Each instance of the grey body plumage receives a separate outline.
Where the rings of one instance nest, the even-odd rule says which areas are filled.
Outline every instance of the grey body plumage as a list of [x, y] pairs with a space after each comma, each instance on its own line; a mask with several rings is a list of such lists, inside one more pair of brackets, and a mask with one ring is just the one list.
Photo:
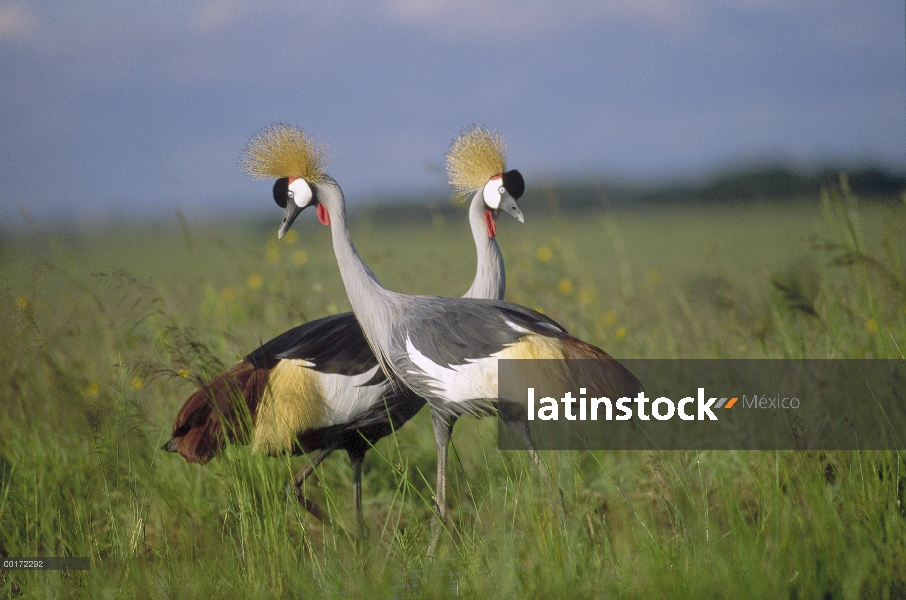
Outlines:
[[[496, 361], [504, 350], [517, 347], [524, 342], [527, 348], [540, 350], [530, 356], [536, 358], [598, 358], [612, 360], [604, 352], [571, 337], [553, 320], [531, 309], [503, 301], [404, 295], [385, 289], [362, 261], [354, 246], [347, 226], [345, 201], [339, 185], [326, 175], [323, 181], [313, 186], [313, 203], [318, 203], [329, 213], [334, 251], [350, 302], [368, 341], [390, 379], [413, 390], [425, 399], [431, 407], [438, 450], [437, 515], [442, 522], [446, 519], [445, 489], [446, 451], [454, 423], [459, 415], [467, 413], [479, 416], [492, 413], [498, 403], [512, 400], [498, 397], [496, 391]], [[626, 369], [618, 369], [621, 378], [615, 386], [627, 390], [641, 389], [638, 382]], [[508, 422], [524, 438], [538, 463], [525, 422]], [[475, 374], [484, 366], [494, 372], [481, 372], [482, 380], [477, 382]], [[432, 549], [437, 540], [436, 529]]]

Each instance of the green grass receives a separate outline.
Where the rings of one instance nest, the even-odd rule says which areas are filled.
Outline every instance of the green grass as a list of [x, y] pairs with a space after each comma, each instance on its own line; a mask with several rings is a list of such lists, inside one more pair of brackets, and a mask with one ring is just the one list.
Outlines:
[[[564, 513], [551, 509], [542, 477], [523, 453], [497, 451], [495, 420], [462, 419], [455, 430], [450, 473], [451, 528], [436, 559], [426, 559], [436, 454], [427, 410], [367, 456], [363, 486], [368, 542], [358, 551], [340, 527], [326, 529], [288, 497], [284, 486], [306, 459], [265, 457], [238, 446], [203, 467], [157, 449], [168, 437], [176, 411], [199, 383], [290, 326], [348, 308], [326, 230], [305, 213], [297, 223], [298, 238], [276, 243], [277, 213], [267, 228], [230, 222], [110, 226], [92, 231], [38, 230], [3, 241], [0, 253], [0, 554], [16, 556], [90, 555], [93, 568], [83, 573], [0, 571], [0, 595], [29, 598], [84, 597], [369, 597], [570, 597], [891, 598], [906, 597], [906, 465], [901, 452], [542, 452], [564, 494]], [[553, 213], [518, 224], [503, 215], [498, 231], [508, 270], [508, 299], [542, 309], [578, 336], [621, 358], [720, 357], [903, 358], [906, 347], [906, 206], [858, 204], [844, 188], [800, 203]], [[438, 216], [429, 222], [388, 222], [368, 214], [352, 214], [353, 234], [362, 256], [388, 287], [403, 292], [460, 295], [474, 274], [474, 251], [462, 211], [462, 223]], [[352, 531], [351, 470], [343, 455], [327, 459], [306, 490]]]

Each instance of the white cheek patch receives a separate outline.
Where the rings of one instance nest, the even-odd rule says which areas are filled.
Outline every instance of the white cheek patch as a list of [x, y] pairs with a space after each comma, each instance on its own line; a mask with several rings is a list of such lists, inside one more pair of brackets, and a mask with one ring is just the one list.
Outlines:
[[503, 186], [502, 176], [496, 176], [486, 183], [483, 189], [483, 198], [485, 203], [490, 209], [495, 210], [499, 207], [501, 199], [501, 194], [500, 190]]
[[290, 199], [300, 208], [304, 208], [309, 205], [313, 197], [312, 190], [307, 181], [301, 178], [298, 178], [291, 182], [288, 187]]

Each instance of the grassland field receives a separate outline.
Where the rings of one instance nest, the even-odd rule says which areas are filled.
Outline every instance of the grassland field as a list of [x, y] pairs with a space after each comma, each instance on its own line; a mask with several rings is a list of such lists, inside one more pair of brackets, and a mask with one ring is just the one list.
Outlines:
[[[552, 511], [541, 476], [524, 453], [497, 451], [495, 420], [463, 418], [454, 431], [449, 494], [452, 519], [437, 557], [426, 558], [436, 455], [428, 410], [369, 452], [362, 486], [368, 539], [356, 545], [346, 532], [354, 530], [349, 462], [340, 453], [323, 462], [305, 490], [329, 510], [337, 526], [328, 529], [294, 502], [284, 486], [307, 458], [266, 457], [237, 445], [203, 467], [161, 450], [178, 409], [199, 384], [274, 336], [302, 322], [349, 309], [326, 229], [306, 211], [284, 241], [276, 240], [279, 208], [270, 222], [204, 221], [113, 224], [92, 229], [36, 228], [0, 240], [0, 556], [90, 556], [90, 571], [42, 572], [0, 571], [0, 596], [14, 598], [91, 598], [504, 597], [649, 598], [905, 598], [906, 589], [906, 454], [902, 451], [872, 452], [542, 452], [564, 495], [565, 514]], [[523, 201], [524, 226], [502, 214], [497, 233], [507, 265], [507, 299], [549, 313], [575, 335], [621, 358], [904, 358], [906, 339], [906, 203], [861, 203], [842, 187], [801, 201], [533, 213], [532, 203]], [[384, 219], [377, 208], [351, 213], [352, 235], [363, 258], [387, 287], [401, 292], [459, 296], [474, 276], [475, 255], [466, 220], [439, 213], [410, 220]]]

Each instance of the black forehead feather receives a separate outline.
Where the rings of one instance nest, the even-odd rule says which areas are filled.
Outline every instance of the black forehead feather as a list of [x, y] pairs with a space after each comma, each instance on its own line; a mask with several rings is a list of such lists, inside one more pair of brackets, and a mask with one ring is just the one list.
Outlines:
[[282, 177], [284, 178], [277, 179], [273, 187], [273, 197], [278, 206], [282, 208], [286, 208], [288, 199], [288, 188], [289, 184], [288, 177]]
[[518, 170], [511, 170], [503, 174], [503, 186], [514, 199], [518, 199], [523, 195], [525, 188], [524, 180], [521, 174]]

